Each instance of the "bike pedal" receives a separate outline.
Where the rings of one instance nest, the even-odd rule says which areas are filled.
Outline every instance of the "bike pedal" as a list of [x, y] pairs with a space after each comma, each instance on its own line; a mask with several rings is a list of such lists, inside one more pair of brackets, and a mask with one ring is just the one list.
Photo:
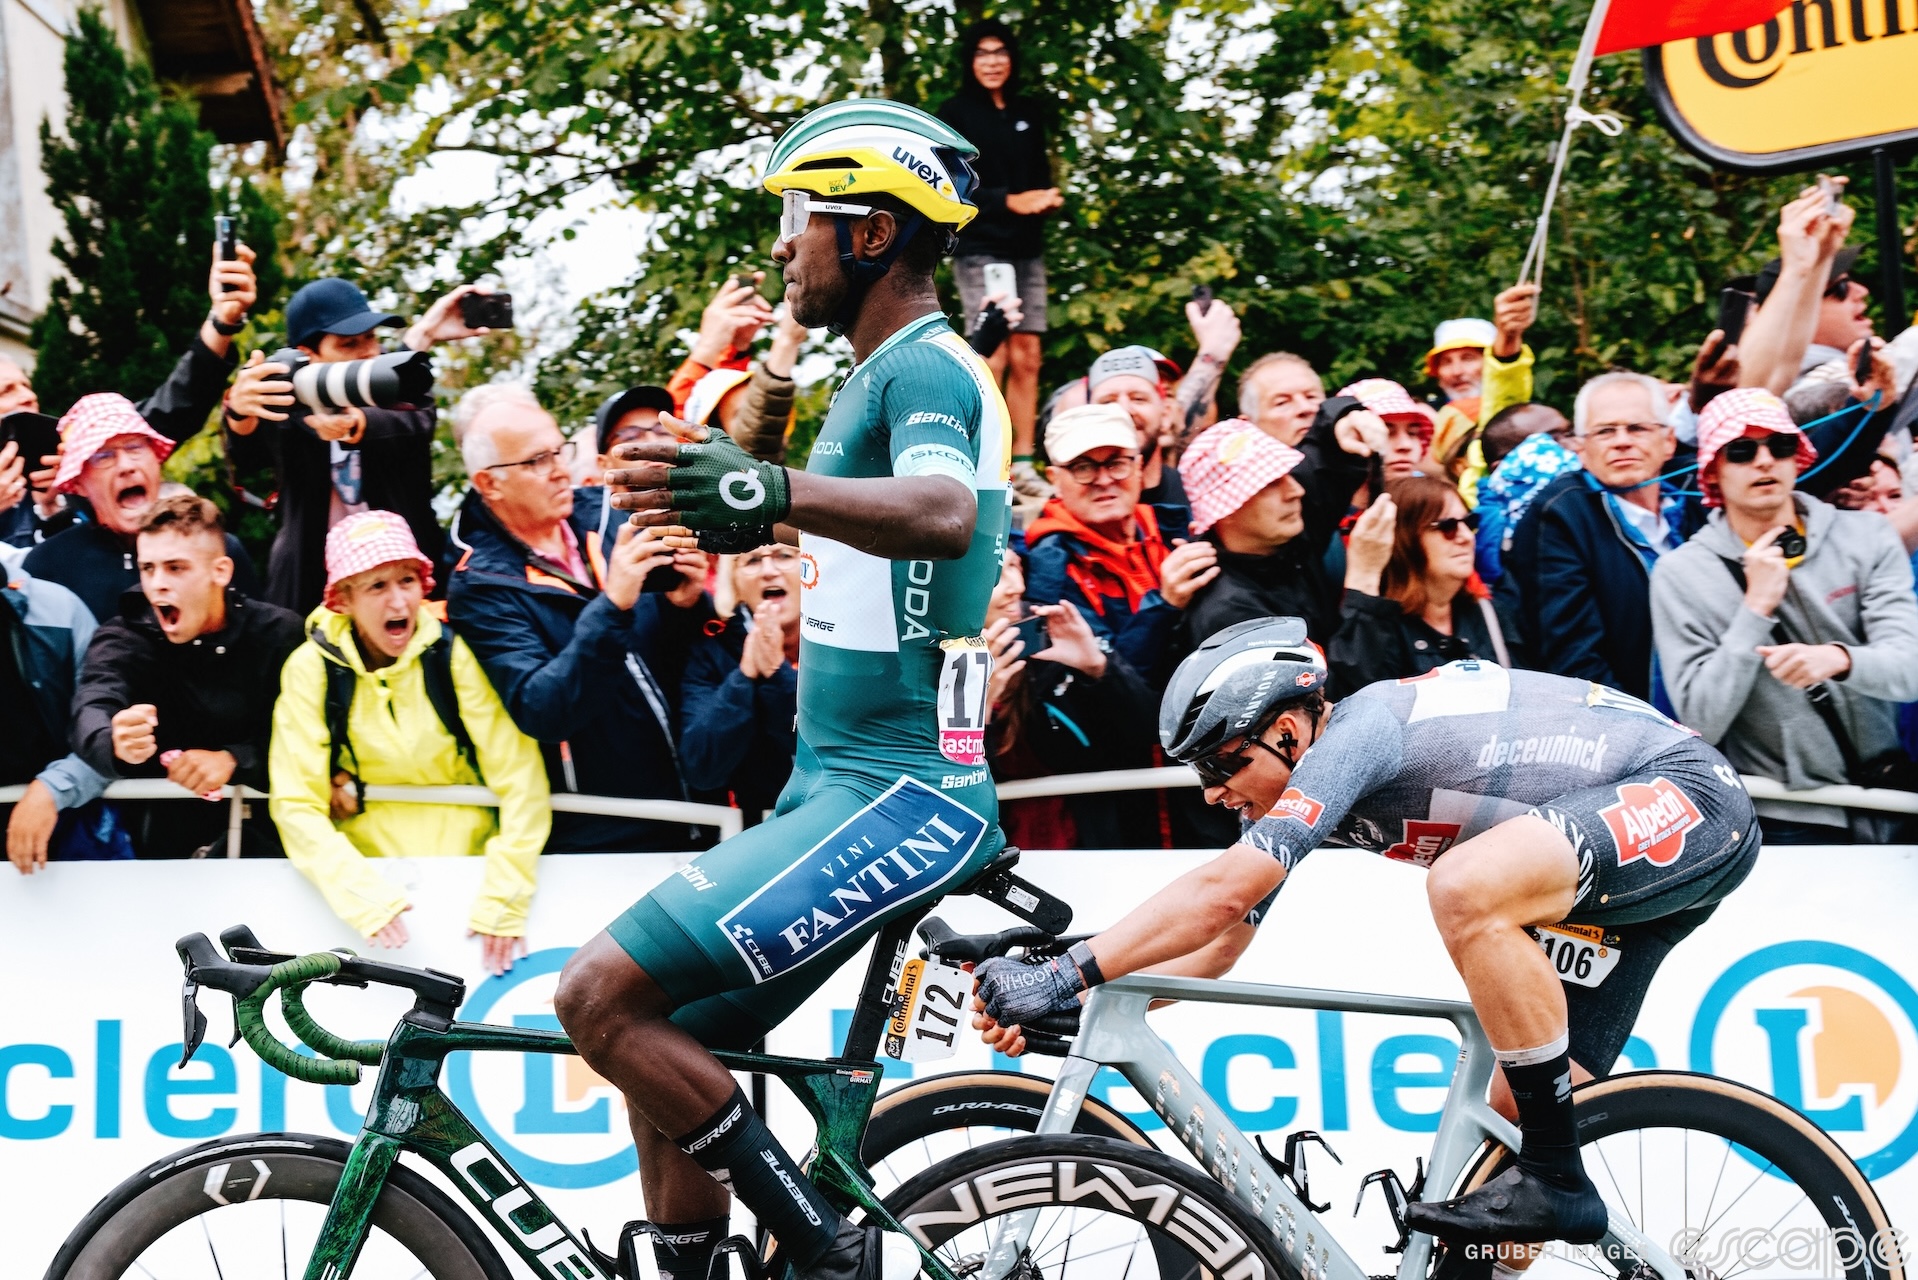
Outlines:
[[1386, 1253], [1402, 1253], [1409, 1242], [1410, 1231], [1406, 1224], [1406, 1210], [1409, 1204], [1424, 1188], [1426, 1173], [1421, 1156], [1415, 1162], [1415, 1176], [1409, 1192], [1395, 1171], [1389, 1168], [1378, 1170], [1366, 1175], [1360, 1183], [1353, 1213], [1355, 1217], [1362, 1207], [1366, 1191], [1373, 1183], [1379, 1185], [1385, 1198], [1388, 1212], [1399, 1234], [1395, 1244], [1383, 1247]]

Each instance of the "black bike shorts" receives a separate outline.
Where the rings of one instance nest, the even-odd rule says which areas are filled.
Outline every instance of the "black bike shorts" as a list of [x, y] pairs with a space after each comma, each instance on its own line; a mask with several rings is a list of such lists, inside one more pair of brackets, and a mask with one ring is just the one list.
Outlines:
[[1629, 1036], [1652, 978], [1668, 952], [1714, 912], [1718, 903], [1745, 879], [1757, 860], [1762, 838], [1753, 808], [1735, 770], [1711, 746], [1696, 738], [1660, 755], [1629, 777], [1562, 795], [1532, 810], [1568, 838], [1579, 861], [1579, 884], [1572, 910], [1561, 924], [1536, 931], [1564, 986], [1568, 1004], [1572, 1058], [1597, 1076], [1608, 1074]]

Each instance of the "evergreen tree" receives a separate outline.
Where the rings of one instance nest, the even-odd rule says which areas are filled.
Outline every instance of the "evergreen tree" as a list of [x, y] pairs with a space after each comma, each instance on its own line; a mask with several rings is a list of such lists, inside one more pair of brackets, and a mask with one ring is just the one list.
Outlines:
[[60, 413], [85, 393], [111, 390], [139, 399], [158, 386], [207, 311], [206, 285], [213, 231], [214, 198], [208, 174], [213, 137], [199, 130], [192, 105], [161, 94], [146, 66], [129, 62], [99, 10], [81, 9], [66, 45], [64, 62], [68, 107], [64, 136], [43, 121], [40, 134], [49, 196], [61, 213], [65, 233], [52, 246], [66, 278], [56, 278], [31, 339], [40, 353], [34, 381], [47, 411]]

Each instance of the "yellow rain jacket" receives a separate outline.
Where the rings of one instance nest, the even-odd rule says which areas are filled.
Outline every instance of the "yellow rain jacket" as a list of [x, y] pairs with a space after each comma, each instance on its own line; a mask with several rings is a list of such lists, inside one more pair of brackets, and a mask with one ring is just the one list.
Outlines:
[[497, 812], [491, 808], [369, 800], [360, 814], [336, 824], [330, 816], [329, 736], [324, 710], [327, 662], [343, 663], [358, 675], [348, 728], [360, 778], [368, 785], [470, 785], [480, 783], [431, 704], [418, 656], [441, 636], [442, 623], [424, 610], [409, 646], [392, 666], [367, 673], [347, 617], [321, 607], [308, 618], [308, 639], [286, 661], [274, 714], [269, 764], [271, 813], [291, 862], [316, 884], [338, 917], [365, 936], [375, 934], [407, 904], [407, 895], [369, 861], [381, 857], [484, 855], [488, 865], [468, 922], [476, 933], [522, 937], [535, 886], [537, 860], [551, 825], [548, 782], [537, 744], [518, 730], [470, 649], [456, 637], [450, 666], [461, 714], [487, 784], [502, 800]]
[[1503, 409], [1532, 400], [1534, 356], [1529, 346], [1521, 344], [1521, 353], [1506, 361], [1495, 356], [1489, 347], [1485, 351], [1480, 395], [1475, 418], [1460, 412], [1455, 404], [1442, 409], [1430, 453], [1448, 467], [1463, 465], [1456, 484], [1468, 509], [1476, 506], [1476, 488], [1487, 472], [1478, 431]]

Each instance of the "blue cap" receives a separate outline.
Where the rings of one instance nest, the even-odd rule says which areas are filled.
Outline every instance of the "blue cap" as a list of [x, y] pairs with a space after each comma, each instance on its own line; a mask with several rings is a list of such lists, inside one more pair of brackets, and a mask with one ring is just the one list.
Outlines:
[[287, 304], [285, 315], [287, 338], [292, 345], [311, 347], [324, 333], [352, 337], [377, 327], [402, 324], [401, 316], [372, 311], [364, 294], [348, 281], [338, 278], [324, 278], [303, 286]]

